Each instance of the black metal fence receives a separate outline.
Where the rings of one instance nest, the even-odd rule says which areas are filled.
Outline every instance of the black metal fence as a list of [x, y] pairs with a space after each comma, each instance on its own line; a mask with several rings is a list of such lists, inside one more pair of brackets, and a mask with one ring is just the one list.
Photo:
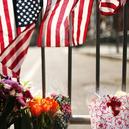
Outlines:
[[[122, 81], [121, 87], [122, 91], [126, 91], [126, 87], [127, 69], [127, 25], [129, 21], [128, 22], [127, 9], [128, 8], [127, 4], [126, 4], [123, 10], [123, 49], [122, 66], [122, 73], [121, 77]], [[100, 55], [101, 57], [100, 51], [101, 47], [100, 42], [100, 16], [98, 6], [98, 0], [96, 0], [96, 92], [99, 93], [100, 85], [100, 67], [101, 69], [100, 62]], [[69, 47], [68, 50], [68, 91], [67, 91], [70, 98], [71, 98], [72, 94], [72, 47]], [[41, 51], [42, 59], [42, 94], [44, 98], [46, 95], [46, 79], [45, 68], [46, 70], [45, 64], [46, 66], [45, 57], [45, 48], [43, 47]], [[90, 117], [87, 115], [73, 115], [70, 122], [72, 124], [90, 124]]]

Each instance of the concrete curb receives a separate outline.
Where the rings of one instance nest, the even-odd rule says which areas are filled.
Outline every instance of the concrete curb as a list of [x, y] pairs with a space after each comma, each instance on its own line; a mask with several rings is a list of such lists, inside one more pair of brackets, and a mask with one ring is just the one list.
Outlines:
[[[101, 58], [110, 59], [115, 60], [122, 61], [123, 51], [123, 47], [120, 47], [119, 49], [119, 53], [116, 53], [116, 47], [114, 46], [101, 46], [100, 50], [100, 54]], [[94, 56], [95, 58], [96, 54], [96, 47], [94, 46], [89, 46], [85, 47], [84, 49], [84, 47], [76, 49], [75, 48], [75, 52], [76, 50], [81, 54], [90, 56]], [[129, 50], [129, 46], [127, 49], [127, 62], [129, 62], [129, 54], [128, 56]]]
[[[115, 60], [120, 61], [122, 61], [122, 56], [118, 55], [114, 55], [106, 54], [101, 54], [100, 57], [102, 58]], [[94, 56], [95, 58], [96, 54], [97, 53], [84, 52], [86, 53], [83, 52], [79, 52], [82, 54], [84, 54], [90, 56]], [[127, 62], [129, 62], [129, 58], [127, 58]]]

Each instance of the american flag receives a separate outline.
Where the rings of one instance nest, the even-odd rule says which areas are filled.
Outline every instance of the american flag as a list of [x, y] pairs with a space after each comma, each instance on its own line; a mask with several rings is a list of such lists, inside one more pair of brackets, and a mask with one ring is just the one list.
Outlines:
[[121, 5], [121, 4], [120, 0], [100, 0], [99, 5], [99, 9], [101, 14], [104, 15], [112, 15], [117, 13]]
[[[44, 0], [44, 8], [43, 10], [44, 14], [42, 18], [42, 22], [41, 22], [39, 35], [37, 43], [38, 43], [38, 46], [54, 47], [69, 46], [71, 45], [74, 46], [81, 44], [83, 44], [86, 38], [87, 30], [89, 24], [91, 12], [92, 8], [93, 0], [47, 0], [47, 2]], [[72, 36], [72, 44], [71, 41], [70, 36], [71, 34]], [[72, 33], [70, 34], [71, 30], [69, 29], [72, 29]], [[72, 23], [70, 23], [71, 21], [72, 18]]]
[[38, 17], [41, 7], [37, 0], [0, 0], [1, 9], [0, 14], [0, 73], [6, 76], [18, 77], [20, 72], [20, 69], [24, 59], [27, 52], [32, 35], [34, 31], [35, 25], [35, 23]]

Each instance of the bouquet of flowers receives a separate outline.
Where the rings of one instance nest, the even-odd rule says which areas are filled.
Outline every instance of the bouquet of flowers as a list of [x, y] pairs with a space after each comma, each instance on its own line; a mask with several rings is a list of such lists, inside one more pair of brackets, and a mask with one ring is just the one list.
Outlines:
[[97, 97], [93, 99], [89, 105], [89, 110], [91, 117], [91, 128], [94, 129], [129, 129], [129, 95], [125, 93], [121, 92], [121, 93], [114, 96], [109, 95], [101, 97]]
[[70, 99], [67, 97], [60, 95], [51, 95], [51, 97], [41, 98], [34, 98], [28, 102], [28, 106], [30, 110], [32, 117], [32, 121], [33, 129], [66, 129], [68, 125], [69, 120], [71, 116], [71, 108]]
[[27, 100], [33, 99], [32, 98], [32, 96], [29, 90], [30, 89], [25, 88], [20, 84], [16, 81], [15, 81], [10, 78], [5, 78], [0, 80], [0, 129], [6, 129], [16, 122], [16, 121], [20, 115], [20, 111], [26, 107], [27, 103], [26, 104]]

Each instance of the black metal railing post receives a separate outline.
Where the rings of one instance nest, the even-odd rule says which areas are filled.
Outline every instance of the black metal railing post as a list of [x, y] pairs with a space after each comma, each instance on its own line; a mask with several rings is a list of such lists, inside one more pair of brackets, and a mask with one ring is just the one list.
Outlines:
[[127, 69], [127, 22], [128, 24], [127, 19], [127, 3], [124, 7], [123, 12], [123, 17], [124, 15], [123, 22], [123, 55], [122, 70], [122, 91], [126, 91], [126, 83]]
[[99, 93], [100, 85], [100, 20], [99, 7], [98, 2], [99, 4], [98, 0], [96, 0], [96, 93]]
[[68, 48], [68, 95], [71, 101], [72, 97], [72, 18], [70, 15], [69, 19], [70, 21], [69, 34], [69, 38], [70, 46]]
[[[43, 39], [43, 44], [41, 48], [41, 64], [42, 66], [41, 67], [42, 71], [41, 69], [42, 75], [42, 97], [44, 98], [46, 95], [46, 71], [45, 62], [46, 64], [45, 55], [45, 48], [44, 41]], [[39, 22], [43, 21], [42, 20], [42, 16], [43, 14], [41, 11]], [[43, 4], [44, 4], [42, 0], [40, 0], [40, 4], [42, 7], [43, 9]]]
[[68, 47], [68, 95], [71, 101], [72, 95], [72, 47], [70, 47], [72, 46]]
[[42, 66], [42, 97], [45, 97], [46, 95], [46, 76], [45, 63], [45, 48], [43, 47], [41, 48], [41, 52]]

